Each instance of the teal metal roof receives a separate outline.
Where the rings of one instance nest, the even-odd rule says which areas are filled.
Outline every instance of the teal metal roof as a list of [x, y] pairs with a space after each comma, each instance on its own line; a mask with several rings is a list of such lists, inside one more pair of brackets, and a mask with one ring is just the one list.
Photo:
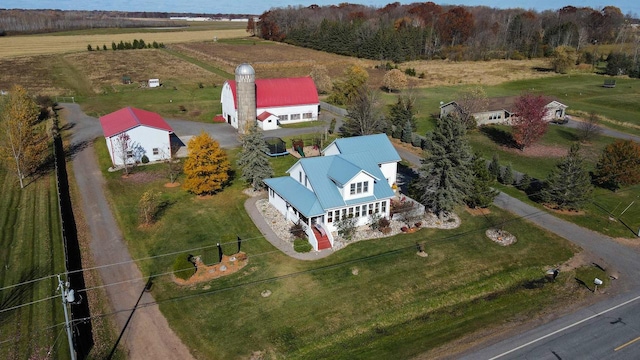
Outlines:
[[[395, 195], [380, 169], [379, 164], [383, 163], [400, 161], [400, 157], [385, 134], [356, 137], [335, 140], [340, 151], [346, 150], [339, 155], [302, 158], [286, 172], [290, 172], [297, 164], [302, 167], [312, 191], [290, 176], [268, 179], [263, 181], [306, 217], [317, 216], [323, 214], [329, 210], [346, 206], [352, 206], [390, 198]], [[371, 176], [373, 189], [373, 195], [356, 199], [344, 200], [340, 192], [341, 188], [361, 172]], [[340, 140], [350, 140], [345, 142], [338, 143]]]
[[320, 205], [314, 193], [305, 187], [290, 176], [284, 176], [282, 177], [266, 179], [264, 181], [271, 189], [277, 193], [301, 213], [307, 217], [318, 216], [326, 213]]
[[401, 158], [389, 140], [386, 134], [381, 134], [368, 135], [353, 137], [336, 139], [332, 144], [335, 144], [338, 148], [341, 154], [345, 155], [363, 152], [369, 152], [373, 157], [377, 164], [401, 161]]

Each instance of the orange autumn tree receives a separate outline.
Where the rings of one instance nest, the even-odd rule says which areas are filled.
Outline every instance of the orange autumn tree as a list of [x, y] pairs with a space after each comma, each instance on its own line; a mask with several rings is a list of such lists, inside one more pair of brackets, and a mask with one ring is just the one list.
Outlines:
[[604, 149], [596, 166], [595, 177], [596, 183], [601, 186], [615, 191], [623, 186], [634, 185], [640, 183], [640, 144], [630, 140], [616, 140], [614, 143], [610, 144]]
[[211, 136], [203, 131], [199, 135], [192, 138], [188, 144], [189, 154], [184, 164], [184, 173], [186, 177], [183, 186], [184, 189], [197, 195], [204, 195], [213, 194], [222, 189], [229, 180], [229, 173], [231, 166], [226, 153], [220, 148], [219, 143], [210, 137]]

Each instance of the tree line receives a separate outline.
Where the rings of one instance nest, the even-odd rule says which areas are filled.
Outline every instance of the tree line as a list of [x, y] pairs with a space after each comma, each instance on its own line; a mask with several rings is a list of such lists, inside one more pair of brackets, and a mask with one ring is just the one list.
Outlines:
[[633, 19], [622, 14], [618, 7], [607, 6], [599, 10], [588, 7], [566, 6], [556, 11], [549, 10], [541, 12], [519, 9], [497, 9], [484, 6], [469, 7], [459, 6], [441, 6], [431, 2], [402, 5], [396, 1], [381, 8], [345, 3], [335, 6], [321, 6], [274, 8], [262, 14], [257, 24], [249, 24], [248, 32], [255, 32], [262, 38], [344, 55], [380, 60], [391, 60], [397, 62], [419, 59], [447, 58], [453, 60], [516, 59], [551, 56], [557, 46], [568, 46], [579, 50], [590, 44], [626, 43], [633, 35], [628, 25]]
[[44, 10], [0, 9], [0, 36], [19, 34], [38, 33], [99, 28], [124, 28], [184, 26], [183, 22], [169, 21], [170, 17], [182, 16], [203, 17], [246, 18], [248, 15], [236, 14], [175, 13], [159, 12], [136, 12], [106, 11], [96, 10], [92, 11], [70, 10]]

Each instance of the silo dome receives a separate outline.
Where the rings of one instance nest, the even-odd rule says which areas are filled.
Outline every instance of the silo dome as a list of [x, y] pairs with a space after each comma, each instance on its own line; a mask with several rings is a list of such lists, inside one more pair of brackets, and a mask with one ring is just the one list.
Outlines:
[[244, 63], [240, 65], [235, 69], [235, 74], [238, 75], [255, 75], [255, 71], [251, 65], [247, 63]]

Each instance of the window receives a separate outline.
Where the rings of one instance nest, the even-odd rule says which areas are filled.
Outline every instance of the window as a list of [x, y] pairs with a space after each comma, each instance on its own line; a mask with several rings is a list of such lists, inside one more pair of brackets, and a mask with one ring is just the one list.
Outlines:
[[289, 116], [287, 115], [279, 115], [278, 117], [280, 121], [287, 121], [289, 118]]
[[380, 212], [379, 209], [380, 211], [379, 207], [380, 203], [378, 202], [376, 202], [375, 205], [375, 213], [379, 213]]
[[291, 114], [291, 120], [300, 120], [300, 116], [302, 115], [298, 114]]
[[158, 155], [159, 153], [159, 149], [157, 148], [153, 148], [153, 155]]
[[366, 193], [368, 192], [368, 180], [364, 182], [352, 183], [350, 186], [350, 194], [352, 195]]
[[302, 115], [303, 119], [311, 119], [313, 114], [310, 112], [308, 113], [303, 113]]
[[299, 174], [299, 183], [302, 183], [302, 171], [300, 171]]
[[348, 210], [348, 215], [349, 217], [353, 217], [354, 212], [354, 208], [352, 207], [351, 206]]
[[356, 206], [355, 209], [355, 217], [360, 217], [360, 208], [361, 210], [360, 206]]
[[386, 206], [387, 202], [385, 201], [383, 201], [381, 207], [382, 213], [386, 213]]
[[328, 213], [328, 217], [327, 219], [328, 223], [332, 223], [333, 221], [333, 211], [329, 211]]
[[368, 206], [369, 210], [368, 208], [368, 213], [369, 215], [373, 214], [373, 204], [369, 204]]
[[126, 153], [126, 157], [128, 158], [132, 158], [133, 156], [133, 151], [131, 150], [127, 150]]
[[347, 209], [342, 209], [341, 219], [345, 219], [346, 217], [346, 213]]

